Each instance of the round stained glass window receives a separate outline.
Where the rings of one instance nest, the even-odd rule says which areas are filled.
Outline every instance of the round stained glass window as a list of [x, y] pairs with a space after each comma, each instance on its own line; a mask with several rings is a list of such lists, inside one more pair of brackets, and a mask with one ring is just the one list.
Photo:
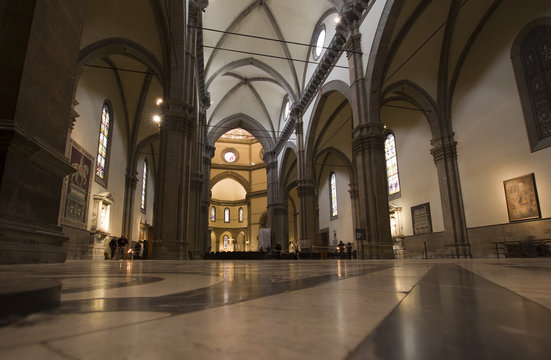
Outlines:
[[315, 57], [317, 58], [321, 55], [323, 48], [325, 40], [326, 31], [327, 30], [323, 29], [319, 32], [318, 37], [316, 43], [315, 53]]
[[237, 160], [237, 156], [235, 152], [231, 151], [226, 151], [223, 156], [224, 160], [229, 163], [235, 162]]
[[287, 101], [284, 112], [284, 118], [286, 121], [289, 117], [291, 109], [291, 105], [289, 101]]

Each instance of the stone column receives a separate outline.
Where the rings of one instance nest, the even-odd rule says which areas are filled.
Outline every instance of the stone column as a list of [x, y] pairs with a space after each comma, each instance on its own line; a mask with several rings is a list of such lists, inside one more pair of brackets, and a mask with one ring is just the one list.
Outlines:
[[124, 199], [123, 216], [122, 233], [131, 241], [138, 241], [132, 238], [132, 231], [134, 202], [135, 194], [138, 182], [137, 173], [134, 169], [129, 169], [125, 177], [125, 192]]
[[68, 240], [58, 225], [63, 178], [75, 171], [70, 165], [65, 155], [65, 150], [75, 83], [74, 73], [78, 60], [84, 9], [84, 0], [57, 1], [39, 0], [24, 1], [2, 1], [0, 7], [0, 51], [4, 56], [0, 57], [0, 179], [0, 263], [64, 262], [68, 251], [62, 244]]
[[[195, 120], [191, 112], [192, 108], [187, 111], [164, 110], [160, 134], [160, 152], [159, 167], [161, 176], [157, 179], [158, 185], [156, 226], [154, 250], [154, 259], [187, 259], [189, 247], [188, 230], [188, 218], [190, 198], [192, 135]], [[173, 101], [169, 100], [169, 104], [176, 105]]]
[[190, 241], [189, 237], [190, 231], [190, 211], [196, 212], [192, 205], [190, 193], [193, 149], [196, 145], [195, 136], [197, 119], [196, 88], [196, 29], [192, 27], [187, 27], [186, 18], [191, 23], [195, 23], [200, 10], [196, 5], [197, 1], [190, 1], [189, 6], [189, 19], [186, 13], [186, 3], [178, 0], [169, 0], [171, 11], [168, 15], [171, 29], [170, 66], [167, 100], [163, 103], [162, 119], [160, 130], [160, 146], [158, 186], [156, 196], [155, 237], [153, 253], [153, 257], [157, 259], [189, 259]]
[[[208, 250], [211, 245], [211, 231], [209, 230], [210, 208], [210, 200], [211, 196], [210, 187], [210, 171], [212, 158], [214, 157], [215, 147], [207, 145], [203, 147], [202, 155], [204, 174], [205, 174], [204, 185], [202, 189], [201, 205], [202, 211], [204, 215], [204, 219], [202, 219], [203, 226], [202, 227], [202, 233], [201, 237], [204, 243], [204, 251], [208, 251]], [[215, 251], [215, 249], [211, 249], [211, 251]]]
[[271, 237], [271, 247], [274, 248], [277, 242], [284, 243], [284, 222], [283, 224], [284, 216], [283, 212], [284, 205], [280, 198], [281, 196], [279, 189], [278, 170], [278, 162], [274, 152], [272, 151], [266, 151], [263, 159], [266, 164], [267, 178], [267, 199], [268, 221]]
[[431, 153], [433, 156], [437, 171], [438, 176], [445, 231], [454, 243], [457, 257], [472, 257], [466, 224], [457, 160], [457, 144], [454, 140], [454, 134], [436, 138], [431, 141], [432, 148]]
[[360, 35], [357, 23], [352, 25], [350, 37], [347, 46], [347, 53], [351, 83], [353, 119], [354, 123], [353, 138], [353, 154], [356, 173], [356, 181], [358, 198], [355, 218], [357, 219], [356, 226], [367, 230], [367, 249], [364, 248], [364, 253], [370, 258], [393, 258], [392, 241], [390, 229], [388, 195], [384, 146], [384, 129], [379, 118], [379, 109], [367, 109], [368, 99], [362, 61]]
[[296, 124], [296, 131], [298, 150], [297, 156], [298, 168], [298, 180], [297, 191], [299, 200], [300, 224], [300, 247], [301, 251], [311, 251], [311, 247], [318, 244], [315, 243], [318, 230], [316, 225], [317, 221], [317, 198], [315, 185], [311, 173], [311, 169], [306, 162], [305, 155], [303, 125], [302, 118]]

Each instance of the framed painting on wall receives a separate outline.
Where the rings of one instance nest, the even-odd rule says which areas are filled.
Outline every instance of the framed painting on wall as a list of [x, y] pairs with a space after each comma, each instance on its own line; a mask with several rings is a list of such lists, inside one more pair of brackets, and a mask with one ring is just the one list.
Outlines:
[[536, 186], [534, 173], [533, 173], [504, 181], [504, 187], [509, 221], [516, 221], [539, 218], [541, 217], [540, 209]]

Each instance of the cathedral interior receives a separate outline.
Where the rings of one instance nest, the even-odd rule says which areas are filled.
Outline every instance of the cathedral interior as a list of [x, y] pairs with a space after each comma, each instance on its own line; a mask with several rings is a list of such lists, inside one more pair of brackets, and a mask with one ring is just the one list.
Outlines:
[[551, 100], [551, 2], [541, 0], [255, 0], [0, 0], [1, 79], [0, 84], [0, 357], [7, 359], [154, 358], [272, 358], [383, 359], [548, 358], [551, 348]]

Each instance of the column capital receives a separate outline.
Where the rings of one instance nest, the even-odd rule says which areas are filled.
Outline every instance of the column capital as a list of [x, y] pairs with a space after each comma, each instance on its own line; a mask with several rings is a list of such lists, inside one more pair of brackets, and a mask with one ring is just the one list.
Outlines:
[[137, 188], [138, 179], [137, 176], [138, 173], [135, 171], [130, 171], [125, 174], [125, 184], [128, 188], [129, 187], [134, 190]]
[[355, 33], [349, 37], [349, 39], [345, 46], [345, 49], [348, 60], [349, 59], [354, 55], [357, 54], [361, 56], [362, 55], [361, 42], [361, 34], [359, 33]]
[[369, 122], [364, 124], [360, 124], [353, 129], [353, 138], [352, 143], [353, 153], [356, 154], [367, 151], [384, 148], [384, 125], [380, 123], [376, 122]]
[[298, 195], [299, 197], [310, 196], [316, 196], [316, 190], [317, 190], [313, 183], [310, 181], [299, 180], [297, 188]]
[[453, 140], [454, 134], [437, 138], [431, 140], [431, 145], [433, 145], [430, 151], [433, 156], [435, 164], [440, 162], [457, 158], [457, 142]]

